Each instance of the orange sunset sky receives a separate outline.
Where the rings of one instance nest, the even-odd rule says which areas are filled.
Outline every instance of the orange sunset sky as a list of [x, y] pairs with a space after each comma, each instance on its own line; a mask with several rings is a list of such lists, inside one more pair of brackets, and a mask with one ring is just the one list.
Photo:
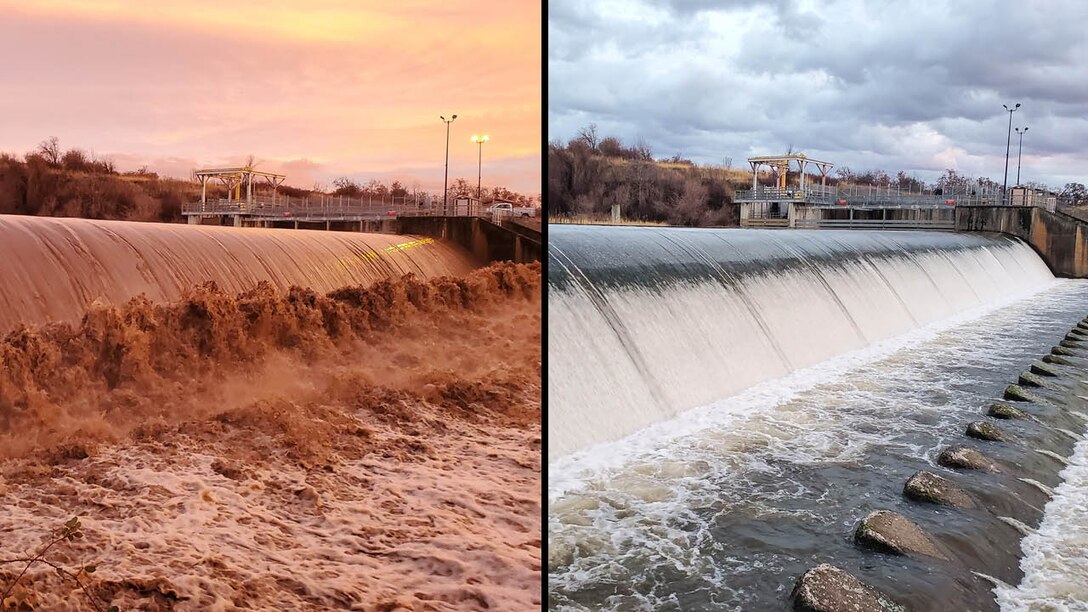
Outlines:
[[5, 63], [0, 82], [0, 151], [22, 154], [50, 136], [57, 136], [63, 149], [78, 147], [113, 159], [120, 171], [142, 167], [184, 179], [196, 167], [236, 164], [253, 154], [259, 169], [287, 173], [287, 183], [306, 188], [345, 175], [361, 181], [377, 179], [441, 192], [446, 132], [438, 115], [458, 114], [450, 137], [450, 176], [476, 182], [477, 146], [469, 140], [473, 133], [488, 133], [492, 139], [483, 147], [483, 182], [534, 195], [541, 193], [541, 4], [538, 0], [370, 1], [205, 0], [173, 1], [93, 0], [0, 1], [0, 51]]

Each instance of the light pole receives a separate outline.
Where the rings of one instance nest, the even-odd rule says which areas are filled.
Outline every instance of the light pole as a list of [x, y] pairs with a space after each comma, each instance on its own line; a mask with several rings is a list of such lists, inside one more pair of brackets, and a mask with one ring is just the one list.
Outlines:
[[482, 144], [490, 140], [489, 135], [486, 134], [482, 135], [472, 135], [472, 141], [478, 144], [479, 155], [478, 156], [478, 185], [477, 194], [478, 206], [482, 206], [482, 156]]
[[1021, 105], [1020, 103], [1016, 103], [1014, 107], [1010, 109], [1008, 106], [1003, 104], [1004, 109], [1009, 113], [1009, 121], [1006, 156], [1005, 170], [1003, 182], [1003, 190], [1002, 194], [1003, 198], [1003, 204], [1008, 204], [1007, 195], [1007, 178], [1009, 158], [1011, 143], [1011, 133], [1012, 129], [1011, 125], [1012, 119], [1012, 115]]
[[1015, 131], [1019, 134], [1018, 157], [1017, 175], [1016, 184], [1018, 186], [1020, 186], [1020, 171], [1021, 165], [1022, 147], [1022, 143], [1024, 134], [1028, 131], [1029, 127], [1024, 127], [1022, 131], [1019, 127]]
[[446, 124], [446, 173], [442, 180], [442, 211], [443, 215], [448, 215], [449, 211], [449, 189], [448, 185], [449, 181], [449, 124], [454, 122], [457, 118], [457, 114], [447, 119], [440, 114], [437, 118]]

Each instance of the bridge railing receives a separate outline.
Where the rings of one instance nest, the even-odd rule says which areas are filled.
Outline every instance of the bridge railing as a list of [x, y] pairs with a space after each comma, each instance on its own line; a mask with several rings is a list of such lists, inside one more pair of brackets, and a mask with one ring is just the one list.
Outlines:
[[937, 207], [961, 205], [992, 205], [1001, 201], [1000, 194], [988, 193], [939, 194], [927, 193], [905, 193], [886, 188], [862, 189], [841, 189], [817, 185], [800, 190], [769, 188], [762, 187], [755, 190], [738, 191], [735, 200], [753, 202], [778, 202], [783, 203], [794, 202], [808, 206], [837, 206], [899, 208]]

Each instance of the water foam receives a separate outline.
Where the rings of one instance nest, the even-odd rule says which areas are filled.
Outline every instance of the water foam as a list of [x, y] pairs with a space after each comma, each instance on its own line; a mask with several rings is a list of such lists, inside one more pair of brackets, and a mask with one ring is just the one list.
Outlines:
[[555, 357], [550, 364], [549, 462], [604, 441], [614, 440], [690, 409], [803, 369], [974, 308], [1003, 303], [1010, 296], [1043, 290], [1054, 278], [1034, 252], [1021, 242], [1003, 238], [914, 232], [770, 232], [750, 230], [694, 230], [651, 228], [593, 228], [553, 227], [549, 239], [549, 350]]
[[1076, 446], [1068, 466], [1059, 474], [1063, 481], [1054, 491], [1054, 497], [1047, 503], [1043, 520], [1036, 532], [1026, 537], [1022, 542], [1023, 558], [1020, 565], [1026, 575], [1018, 587], [1000, 586], [994, 591], [1003, 611], [1014, 612], [1037, 610], [1069, 611], [1088, 610], [1088, 533], [1088, 441], [1081, 441]]

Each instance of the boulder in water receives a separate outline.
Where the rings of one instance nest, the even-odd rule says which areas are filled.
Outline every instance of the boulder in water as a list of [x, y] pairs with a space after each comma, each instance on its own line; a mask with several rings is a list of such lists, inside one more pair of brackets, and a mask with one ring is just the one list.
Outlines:
[[1004, 392], [1003, 398], [1007, 400], [1030, 402], [1040, 402], [1042, 399], [1018, 385], [1009, 385]]
[[1063, 339], [1059, 342], [1059, 346], [1069, 349], [1079, 350], [1083, 350], [1086, 348], [1084, 344], [1080, 342], [1072, 341]]
[[[1071, 332], [1065, 335], [1064, 340], [1075, 343], [1082, 347], [1083, 347], [1085, 342], [1088, 342], [1088, 338], [1082, 335]], [[1080, 332], [1083, 334], [1084, 332]]]
[[976, 506], [970, 496], [950, 481], [942, 477], [927, 471], [919, 471], [910, 478], [906, 483], [903, 490], [905, 496], [916, 501], [925, 502], [960, 508], [971, 508]]
[[854, 533], [854, 539], [859, 544], [887, 553], [910, 556], [922, 555], [944, 559], [948, 558], [938, 550], [934, 542], [919, 526], [900, 514], [890, 511], [880, 510], [871, 513], [860, 522]]
[[904, 612], [905, 608], [897, 604], [886, 595], [867, 585], [851, 574], [829, 564], [821, 564], [805, 572], [799, 579], [791, 595], [794, 611], [802, 612]]
[[1048, 377], [1059, 377], [1063, 374], [1060, 371], [1044, 362], [1034, 362], [1030, 368], [1030, 372], [1037, 376]]
[[1062, 356], [1077, 356], [1078, 353], [1068, 348], [1059, 345], [1051, 348], [1051, 354]]
[[1000, 472], [997, 464], [983, 454], [976, 450], [965, 446], [950, 446], [941, 451], [937, 458], [937, 463], [946, 468], [973, 470], [991, 472]]
[[1049, 385], [1043, 377], [1030, 371], [1026, 371], [1021, 373], [1018, 380], [1018, 384], [1022, 386], [1033, 387], [1046, 387]]
[[1044, 356], [1040, 359], [1045, 363], [1052, 364], [1068, 366], [1072, 366], [1076, 365], [1060, 356], [1053, 354], [1049, 354]]
[[1023, 411], [1010, 405], [998, 402], [991, 405], [987, 411], [987, 415], [994, 418], [1003, 419], [1025, 419], [1029, 416]]
[[990, 441], [1001, 441], [1007, 439], [1001, 429], [991, 423], [984, 421], [975, 421], [968, 424], [966, 431], [967, 435], [974, 438]]

